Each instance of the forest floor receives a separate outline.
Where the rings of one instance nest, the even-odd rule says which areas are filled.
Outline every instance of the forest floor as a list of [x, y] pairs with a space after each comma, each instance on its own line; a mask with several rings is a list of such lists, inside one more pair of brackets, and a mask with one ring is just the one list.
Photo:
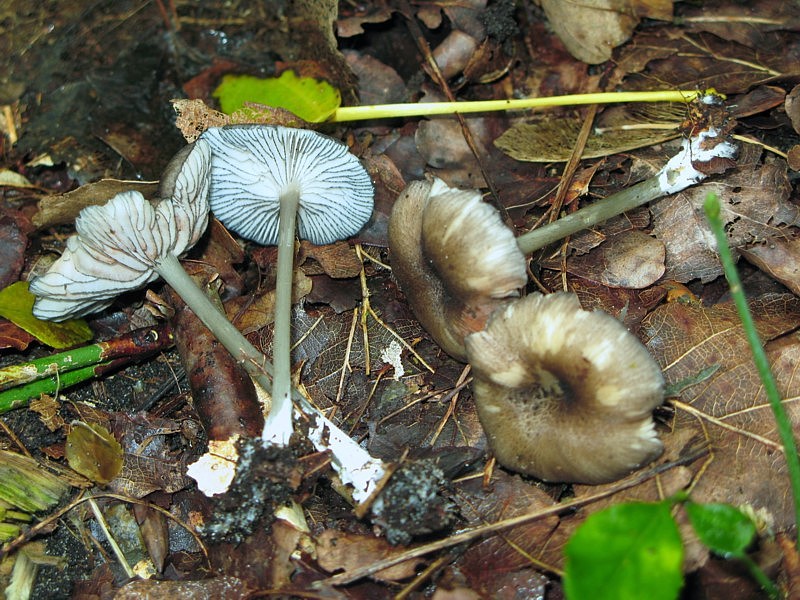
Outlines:
[[[795, 431], [800, 430], [800, 258], [798, 176], [800, 159], [800, 5], [793, 2], [612, 2], [602, 11], [564, 2], [378, 0], [366, 3], [144, 0], [29, 3], [6, 0], [0, 20], [0, 130], [0, 290], [41, 273], [63, 249], [80, 210], [130, 188], [152, 197], [165, 164], [198, 131], [220, 120], [217, 86], [228, 73], [270, 77], [288, 71], [327, 82], [341, 92], [342, 105], [486, 100], [643, 90], [714, 90], [725, 97], [725, 129], [739, 153], [704, 181], [528, 255], [526, 292], [575, 292], [585, 310], [600, 309], [622, 321], [661, 366], [669, 393], [653, 415], [665, 450], [656, 461], [616, 482], [597, 485], [549, 483], [505, 469], [493, 460], [472, 398], [470, 367], [444, 353], [418, 323], [392, 273], [387, 231], [393, 203], [408, 183], [433, 175], [455, 188], [478, 189], [518, 235], [650, 178], [676, 154], [698, 111], [685, 104], [621, 104], [325, 124], [318, 127], [358, 155], [376, 185], [373, 217], [355, 238], [325, 246], [299, 243], [292, 322], [294, 382], [311, 402], [372, 454], [406, 474], [387, 500], [398, 514], [372, 519], [355, 509], [335, 484], [328, 455], [316, 451], [299, 433], [286, 453], [256, 447], [251, 473], [222, 498], [207, 499], [185, 470], [207, 450], [207, 440], [260, 433], [260, 402], [250, 381], [162, 282], [122, 295], [104, 312], [85, 316], [93, 339], [120, 347], [132, 331], [144, 336], [89, 379], [0, 407], [0, 450], [28, 455], [55, 469], [69, 490], [6, 547], [0, 575], [7, 582], [14, 559], [24, 551], [37, 569], [32, 598], [238, 597], [500, 599], [563, 598], [564, 546], [589, 515], [627, 501], [659, 502], [685, 489], [696, 503], [726, 503], [746, 510], [760, 527], [748, 555], [791, 596], [798, 574], [794, 504], [778, 434], [702, 210], [707, 194], [715, 192], [754, 318]], [[229, 317], [254, 345], [271, 356], [276, 249], [240, 239], [215, 222], [187, 258], [194, 275], [216, 284]], [[764, 593], [739, 562], [714, 555], [692, 535], [682, 511], [675, 516], [683, 536], [683, 598], [760, 598]], [[19, 326], [6, 295], [0, 306], [0, 367], [54, 354], [53, 342]], [[202, 100], [187, 117], [176, 127], [175, 99]], [[406, 467], [419, 464], [436, 475], [419, 484]], [[76, 444], [95, 466], [74, 473]], [[274, 519], [275, 509], [289, 507], [295, 519]], [[117, 538], [129, 569], [109, 545]]]

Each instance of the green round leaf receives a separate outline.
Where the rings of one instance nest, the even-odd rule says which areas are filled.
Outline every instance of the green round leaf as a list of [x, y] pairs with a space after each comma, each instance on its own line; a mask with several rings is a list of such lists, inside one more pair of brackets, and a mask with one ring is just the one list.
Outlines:
[[221, 110], [226, 114], [230, 114], [242, 108], [247, 101], [288, 110], [307, 122], [322, 122], [329, 118], [341, 104], [340, 91], [326, 82], [306, 77], [299, 77], [292, 71], [286, 71], [276, 78], [259, 78], [247, 75], [226, 75], [212, 94], [219, 100]]
[[677, 526], [671, 515], [669, 503], [627, 503], [612, 506], [587, 518], [570, 539], [565, 549], [566, 561], [563, 583], [567, 598], [574, 600], [622, 600], [647, 598], [651, 600], [673, 600], [677, 597], [683, 582], [682, 573], [683, 547]]
[[16, 282], [0, 291], [0, 316], [4, 317], [45, 344], [58, 349], [70, 347], [86, 341], [93, 337], [93, 333], [87, 324], [83, 319], [71, 319], [59, 323], [41, 320], [33, 316], [32, 311], [35, 300], [35, 296], [29, 291], [27, 282]]
[[746, 549], [752, 541], [756, 533], [756, 526], [750, 518], [735, 507], [727, 504], [700, 504], [689, 501], [685, 506], [689, 519], [700, 540], [712, 551], [725, 556], [740, 557], [744, 555]]

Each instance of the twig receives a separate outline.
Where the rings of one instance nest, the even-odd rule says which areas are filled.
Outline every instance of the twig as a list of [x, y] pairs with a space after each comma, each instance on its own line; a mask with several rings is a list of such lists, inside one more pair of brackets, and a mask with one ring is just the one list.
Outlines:
[[106, 520], [94, 498], [90, 496], [87, 500], [98, 524], [116, 557], [129, 579], [133, 579], [136, 575], [109, 529]]
[[[399, 0], [402, 12], [406, 17], [406, 23], [430, 70], [430, 74], [439, 87], [444, 93], [449, 102], [455, 104], [456, 100], [431, 51], [428, 42], [414, 16], [414, 12], [407, 0]], [[504, 221], [509, 220], [505, 208], [501, 202], [494, 182], [487, 169], [483, 158], [465, 118], [458, 111], [453, 114], [459, 122], [463, 137], [474, 157], [491, 196], [495, 207], [500, 211]]]
[[443, 539], [416, 547], [363, 567], [346, 572], [315, 583], [316, 586], [346, 585], [402, 562], [471, 541], [490, 534], [568, 511], [604, 499], [624, 490], [632, 488], [674, 467], [690, 463], [704, 455], [708, 450], [703, 449], [684, 457], [677, 461], [660, 465], [647, 472], [638, 475], [595, 494], [555, 505], [549, 508], [521, 515], [490, 524], [471, 528]]
[[698, 409], [689, 404], [676, 400], [672, 400], [669, 402], [677, 408], [729, 431], [755, 440], [771, 449], [780, 452], [784, 452], [784, 448], [778, 443], [759, 435], [727, 423], [724, 421]]

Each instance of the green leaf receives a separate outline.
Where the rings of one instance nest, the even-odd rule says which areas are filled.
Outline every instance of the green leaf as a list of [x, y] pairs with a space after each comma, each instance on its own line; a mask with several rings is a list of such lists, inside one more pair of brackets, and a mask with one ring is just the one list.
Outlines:
[[286, 109], [308, 122], [322, 122], [329, 118], [341, 104], [340, 91], [326, 82], [306, 77], [299, 77], [292, 71], [286, 70], [278, 78], [259, 78], [247, 75], [226, 75], [211, 95], [219, 99], [221, 109], [225, 114], [230, 114], [242, 108], [245, 102], [252, 102]]
[[756, 534], [756, 526], [750, 518], [735, 507], [727, 504], [700, 504], [690, 501], [685, 504], [685, 508], [692, 526], [700, 539], [709, 549], [718, 554], [729, 557], [742, 557]]
[[33, 316], [32, 312], [35, 296], [29, 292], [27, 282], [16, 282], [0, 291], [0, 316], [4, 317], [45, 344], [58, 349], [70, 347], [85, 342], [94, 336], [84, 319], [72, 319], [59, 323], [40, 320]]
[[670, 503], [627, 503], [612, 506], [587, 518], [571, 537], [565, 548], [566, 562], [563, 581], [566, 597], [572, 600], [622, 600], [647, 598], [651, 600], [673, 600], [677, 597], [683, 582], [682, 573], [683, 547], [677, 526], [670, 513]]

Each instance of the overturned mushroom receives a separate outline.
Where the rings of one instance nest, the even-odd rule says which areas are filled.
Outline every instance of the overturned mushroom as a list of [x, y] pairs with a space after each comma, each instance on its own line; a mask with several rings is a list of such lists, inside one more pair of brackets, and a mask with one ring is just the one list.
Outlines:
[[175, 260], [195, 244], [206, 228], [208, 216], [208, 188], [210, 180], [210, 150], [205, 141], [184, 147], [168, 164], [158, 192], [162, 199], [154, 208], [139, 192], [122, 192], [105, 205], [85, 208], [76, 220], [77, 235], [68, 238], [65, 251], [46, 274], [33, 280], [29, 288], [37, 297], [33, 312], [39, 319], [62, 320], [99, 311], [110, 305], [117, 296], [125, 291], [139, 288], [157, 279], [156, 264]]
[[287, 444], [292, 431], [292, 405], [290, 397], [290, 325], [292, 273], [294, 256], [295, 224], [300, 237], [318, 245], [330, 243], [355, 235], [371, 216], [374, 191], [370, 177], [359, 161], [341, 142], [312, 131], [274, 126], [241, 125], [209, 129], [202, 136], [212, 147], [211, 208], [217, 218], [227, 227], [244, 237], [263, 245], [278, 244], [273, 349], [274, 375], [272, 390], [272, 409], [265, 423], [263, 438], [281, 445]]
[[480, 419], [498, 462], [505, 467], [549, 481], [589, 483], [593, 484], [613, 481], [657, 457], [663, 449], [656, 433], [651, 412], [663, 401], [664, 385], [661, 370], [642, 344], [616, 319], [600, 311], [583, 311], [575, 294], [559, 293], [546, 296], [536, 293], [514, 302], [493, 314], [485, 330], [467, 336], [465, 343], [474, 378], [473, 391]]
[[[31, 282], [31, 290], [37, 297], [33, 311], [40, 319], [59, 320], [100, 310], [108, 306], [119, 293], [138, 288], [162, 276], [221, 342], [243, 365], [253, 379], [265, 390], [270, 390], [272, 365], [227, 319], [195, 284], [181, 266], [178, 257], [198, 240], [207, 223], [210, 156], [208, 144], [201, 139], [176, 156], [167, 168], [161, 187], [164, 198], [155, 207], [136, 192], [123, 192], [104, 205], [85, 208], [76, 221], [77, 234], [68, 239], [66, 250], [44, 275]], [[373, 494], [385, 473], [385, 463], [371, 455], [297, 393], [298, 407], [310, 418], [309, 439], [320, 452], [330, 451], [333, 466], [343, 483], [351, 485], [355, 502], [363, 502]]]
[[46, 273], [30, 282], [30, 291], [37, 296], [33, 311], [38, 318], [60, 320], [97, 311], [106, 307], [122, 292], [139, 288], [161, 276], [182, 298], [232, 355], [244, 364], [261, 385], [269, 389], [270, 382], [261, 365], [263, 357], [209, 300], [183, 269], [177, 258], [196, 243], [206, 228], [208, 216], [208, 190], [210, 178], [210, 152], [208, 144], [201, 140], [181, 151], [166, 169], [161, 188], [162, 193], [169, 196], [154, 206], [139, 193], [131, 191], [118, 194], [104, 205], [84, 208], [76, 220], [76, 234], [68, 239], [65, 251]]
[[526, 284], [527, 278], [525, 259], [511, 231], [502, 222], [496, 210], [482, 201], [478, 190], [461, 190], [450, 188], [438, 178], [432, 182], [418, 181], [410, 183], [395, 202], [389, 225], [389, 240], [393, 272], [418, 320], [433, 338], [448, 354], [462, 361], [467, 359], [463, 341], [467, 334], [480, 330], [493, 310], [518, 295], [518, 289]]

